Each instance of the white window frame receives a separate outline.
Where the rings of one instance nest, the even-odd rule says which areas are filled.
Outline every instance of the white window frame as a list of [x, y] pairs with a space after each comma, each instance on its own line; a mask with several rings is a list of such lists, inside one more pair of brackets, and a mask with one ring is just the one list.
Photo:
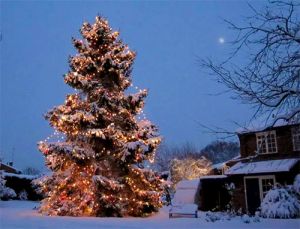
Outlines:
[[273, 179], [273, 183], [275, 186], [276, 182], [275, 175], [263, 175], [261, 176], [245, 176], [244, 179], [244, 191], [245, 195], [246, 209], [248, 212], [248, 205], [247, 194], [246, 183], [246, 179], [250, 179], [257, 178], [259, 182], [260, 201], [261, 203], [264, 197], [263, 196], [263, 189], [262, 180], [265, 179]]
[[[269, 154], [278, 153], [277, 141], [276, 132], [275, 130], [271, 131], [268, 131], [256, 133], [256, 137], [257, 151], [260, 154]], [[275, 143], [275, 147], [276, 151], [274, 152], [270, 152], [269, 149], [267, 138], [270, 134], [273, 134], [274, 135]], [[264, 136], [264, 139], [266, 147], [266, 152], [261, 152], [261, 144], [259, 144], [259, 140], [258, 137], [260, 136]]]
[[[299, 141], [298, 143], [295, 142], [297, 137], [300, 138], [300, 126], [295, 126], [291, 128], [292, 135], [293, 149], [295, 151], [300, 151], [300, 145]], [[297, 147], [298, 145], [298, 149]]]

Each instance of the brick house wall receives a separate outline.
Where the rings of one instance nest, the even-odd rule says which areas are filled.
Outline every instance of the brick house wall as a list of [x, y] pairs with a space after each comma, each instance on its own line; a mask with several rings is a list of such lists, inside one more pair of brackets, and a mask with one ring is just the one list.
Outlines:
[[233, 176], [235, 177], [231, 177], [230, 180], [232, 182], [235, 184], [235, 188], [233, 192], [233, 195], [231, 200], [232, 202], [232, 206], [235, 211], [237, 211], [240, 209], [242, 209], [244, 213], [245, 212], [244, 209], [246, 209], [245, 194], [244, 183], [243, 176]]
[[[300, 153], [300, 151], [294, 151], [293, 149], [292, 134], [291, 127], [294, 126], [299, 126], [300, 129], [300, 125], [289, 125], [287, 126], [274, 127], [269, 131], [274, 130], [276, 131], [277, 151], [277, 153], [267, 154], [259, 154], [254, 160], [280, 159], [296, 157], [299, 157]], [[241, 158], [244, 158], [250, 156], [255, 156], [257, 150], [257, 146], [256, 133], [264, 132], [265, 131], [260, 131], [258, 132], [253, 132], [240, 134], [238, 135], [240, 143], [240, 150]]]

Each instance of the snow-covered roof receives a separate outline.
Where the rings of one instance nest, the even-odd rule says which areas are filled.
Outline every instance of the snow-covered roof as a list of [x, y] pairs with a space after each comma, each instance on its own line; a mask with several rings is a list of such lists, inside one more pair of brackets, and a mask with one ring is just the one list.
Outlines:
[[3, 176], [6, 177], [17, 177], [21, 179], [26, 179], [31, 180], [35, 179], [39, 177], [39, 175], [33, 175], [19, 174], [11, 173], [3, 172]]
[[236, 156], [227, 161], [227, 162], [239, 159], [241, 158], [241, 155], [240, 154]]
[[238, 159], [240, 159], [240, 154], [226, 161], [221, 162], [221, 163], [214, 164], [210, 167], [213, 169], [219, 169], [217, 170], [223, 169], [226, 165], [227, 162], [236, 161]]
[[222, 162], [220, 163], [214, 164], [210, 167], [213, 169], [222, 169], [226, 164], [226, 162]]
[[197, 179], [187, 180], [183, 180], [179, 182], [176, 186], [176, 190], [179, 189], [197, 189], [199, 184], [200, 180], [198, 177]]
[[228, 177], [225, 175], [206, 175], [208, 176], [204, 176], [200, 177], [201, 181], [203, 179], [222, 179]]
[[0, 162], [0, 167], [4, 168], [2, 170], [6, 171], [5, 170], [5, 168], [8, 168], [17, 172], [19, 172], [21, 171], [12, 166], [8, 164], [3, 164], [5, 163]]
[[261, 120], [255, 120], [250, 123], [245, 127], [240, 127], [236, 130], [237, 134], [241, 134], [248, 133], [257, 132], [266, 130], [267, 128], [271, 126], [274, 127], [279, 127], [283, 126], [300, 124], [300, 122], [296, 120], [297, 121], [293, 120], [288, 122], [283, 119], [279, 119], [275, 124], [272, 124], [269, 120], [267, 121], [266, 122], [264, 118]]
[[278, 172], [286, 172], [290, 170], [299, 160], [299, 158], [291, 158], [293, 159], [272, 160], [253, 162], [249, 162], [245, 163], [239, 162], [230, 168], [226, 171], [225, 172], [226, 175], [249, 174], [263, 173]]

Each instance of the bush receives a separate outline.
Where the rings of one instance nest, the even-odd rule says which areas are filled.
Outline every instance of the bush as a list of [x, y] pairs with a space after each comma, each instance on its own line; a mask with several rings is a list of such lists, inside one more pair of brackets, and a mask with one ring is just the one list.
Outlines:
[[269, 190], [269, 191], [264, 198], [261, 204], [261, 215], [262, 217], [271, 218], [294, 218], [298, 216], [299, 216], [300, 208], [300, 202], [295, 193], [292, 189], [293, 189], [293, 187], [289, 188], [290, 187], [274, 187], [273, 189]]
[[205, 215], [205, 220], [208, 222], [213, 222], [217, 221], [221, 219], [221, 213], [219, 213], [208, 211]]
[[6, 200], [11, 199], [16, 197], [16, 194], [14, 190], [8, 187], [6, 187], [6, 180], [3, 178], [2, 171], [0, 171], [0, 199], [2, 200]]
[[28, 195], [26, 191], [27, 190], [23, 190], [18, 194], [18, 198], [21, 200], [28, 200]]
[[251, 218], [246, 214], [245, 213], [242, 217], [242, 221], [247, 224], [249, 224], [251, 222]]

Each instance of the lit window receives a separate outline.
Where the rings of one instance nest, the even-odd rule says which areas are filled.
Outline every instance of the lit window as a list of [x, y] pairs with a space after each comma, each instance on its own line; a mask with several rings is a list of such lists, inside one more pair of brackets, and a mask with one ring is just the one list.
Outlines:
[[276, 132], [274, 131], [270, 131], [266, 132], [256, 133], [257, 141], [257, 149], [258, 153], [264, 154], [271, 153], [277, 153], [276, 135]]
[[294, 151], [300, 151], [300, 126], [297, 126], [292, 128], [292, 133], [293, 147]]

